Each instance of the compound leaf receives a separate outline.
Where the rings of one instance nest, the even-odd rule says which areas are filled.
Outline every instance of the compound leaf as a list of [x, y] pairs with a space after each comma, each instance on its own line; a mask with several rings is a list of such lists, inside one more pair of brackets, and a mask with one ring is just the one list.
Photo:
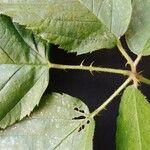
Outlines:
[[131, 22], [129, 26], [129, 28], [126, 34], [126, 38], [128, 45], [132, 52], [134, 52], [136, 54], [140, 54], [142, 53], [144, 55], [150, 55], [150, 22], [149, 18], [150, 10], [150, 1], [148, 0], [142, 0], [144, 1], [136, 0], [132, 0], [132, 4], [133, 10]]
[[[89, 114], [87, 106], [80, 101], [80, 100], [65, 94], [61, 95], [56, 93], [52, 93], [54, 94], [46, 96], [40, 101], [42, 102], [40, 106], [30, 117], [26, 118], [22, 121], [10, 127], [5, 130], [0, 132], [0, 149], [7, 150], [7, 149], [16, 150], [25, 150], [29, 149], [36, 150], [48, 150], [46, 149], [53, 150], [78, 150], [76, 149], [83, 150], [92, 150], [93, 146], [92, 147], [92, 142], [94, 130], [94, 120], [92, 119], [88, 121], [88, 125], [86, 119], [82, 119], [74, 120], [73, 118], [81, 116], [85, 116]], [[84, 126], [84, 130], [79, 131], [79, 128]]]
[[92, 13], [106, 25], [109, 30], [110, 31], [118, 38], [122, 36], [126, 31], [128, 27], [131, 17], [132, 9], [131, 0], [80, 0]]
[[149, 135], [150, 129], [150, 105], [143, 94], [137, 89], [132, 86], [128, 86], [130, 87], [127, 87], [122, 97], [120, 106], [119, 111], [119, 115], [117, 123], [117, 149], [120, 150], [149, 150], [150, 144], [150, 133]]
[[29, 31], [25, 31], [23, 27], [21, 27], [14, 23], [12, 21], [10, 18], [2, 15], [0, 15], [0, 128], [4, 128], [23, 118], [31, 112], [35, 106], [39, 103], [40, 99], [48, 84], [49, 78], [49, 71], [47, 55], [49, 46], [44, 41], [40, 41], [40, 38], [35, 37], [33, 33]]
[[33, 30], [37, 34], [51, 43], [58, 44], [62, 48], [73, 52], [77, 52], [80, 54], [94, 51], [95, 50], [103, 48], [110, 48], [114, 47], [116, 43], [116, 39], [112, 33], [108, 30], [104, 24], [102, 24], [100, 20], [82, 4], [77, 0], [35, 0], [37, 1], [31, 0], [10, 0], [6, 1], [4, 0], [0, 0], [0, 13], [2, 13], [12, 17], [13, 21], [17, 22], [22, 25], [26, 25], [28, 28]]

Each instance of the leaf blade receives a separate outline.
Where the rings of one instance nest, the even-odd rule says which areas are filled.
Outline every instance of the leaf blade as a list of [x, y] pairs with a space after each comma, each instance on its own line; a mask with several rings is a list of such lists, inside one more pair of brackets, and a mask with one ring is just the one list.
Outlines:
[[[13, 23], [10, 18], [2, 15], [0, 17], [0, 30], [1, 34], [0, 43], [0, 109], [1, 107], [0, 114], [0, 128], [5, 128], [10, 125], [30, 114], [34, 107], [39, 103], [40, 99], [46, 88], [48, 84], [49, 76], [48, 59], [47, 61], [46, 55], [47, 51], [42, 57], [42, 53], [36, 51], [45, 47], [46, 45], [37, 38], [34, 40], [38, 43], [33, 43], [37, 45], [37, 49], [33, 48], [30, 44], [34, 42], [29, 37], [33, 34], [29, 31], [25, 31], [23, 27], [19, 27], [18, 25]], [[28, 101], [30, 97], [32, 97], [32, 101]], [[35, 90], [37, 90], [37, 94], [36, 95]], [[26, 38], [24, 37], [26, 34]]]
[[[0, 132], [1, 137], [0, 144], [0, 148], [10, 148], [16, 150], [16, 148], [29, 149], [56, 149], [66, 149], [70, 148], [74, 150], [79, 149], [82, 147], [83, 150], [92, 150], [92, 141], [94, 129], [94, 123], [93, 118], [90, 123], [91, 124], [86, 125], [85, 129], [79, 132], [78, 131], [80, 123], [84, 121], [82, 120], [72, 120], [72, 118], [82, 115], [87, 115], [89, 112], [87, 106], [84, 104], [78, 99], [77, 99], [65, 94], [61, 95], [56, 93], [51, 94], [53, 95], [49, 95], [44, 97], [40, 106], [30, 117], [31, 118], [27, 118], [21, 122], [16, 124], [13, 126], [8, 128], [4, 131]], [[73, 109], [76, 107], [83, 110], [84, 110], [85, 114], [78, 112]], [[7, 142], [7, 147], [6, 147], [5, 142]], [[15, 140], [15, 143], [13, 143], [13, 140]]]
[[143, 1], [133, 0], [132, 3], [133, 11], [131, 20], [128, 31], [127, 30], [126, 37], [127, 43], [132, 52], [134, 52], [136, 54], [150, 55], [150, 49], [148, 45], [149, 45], [150, 41], [150, 32], [149, 34], [150, 26], [149, 18], [150, 10], [150, 1], [148, 0]]
[[131, 149], [144, 150], [148, 150], [149, 148], [149, 144], [150, 136], [148, 133], [150, 130], [149, 124], [150, 122], [150, 117], [149, 119], [150, 111], [150, 105], [147, 101], [144, 95], [137, 89], [131, 86], [130, 86], [128, 87], [127, 87], [122, 97], [122, 98], [119, 110], [119, 116], [117, 122], [117, 132], [116, 137], [117, 149], [122, 150]]
[[130, 20], [132, 11], [131, 0], [80, 0], [92, 13], [106, 25], [110, 32], [114, 34], [117, 38], [120, 38], [126, 31], [128, 27]]
[[116, 39], [100, 21], [85, 7], [77, 0], [54, 0], [56, 1], [50, 0], [44, 0], [40, 4], [41, 0], [36, 1], [22, 1], [24, 0], [16, 1], [10, 1], [8, 2], [1, 0], [0, 7], [0, 12], [4, 14], [8, 15], [12, 17], [14, 21], [27, 26], [27, 28], [31, 29], [37, 34], [51, 43], [57, 44], [62, 48], [67, 50], [71, 52], [76, 52], [79, 54], [90, 52], [99, 49], [106, 48], [110, 48], [114, 47], [116, 43]]

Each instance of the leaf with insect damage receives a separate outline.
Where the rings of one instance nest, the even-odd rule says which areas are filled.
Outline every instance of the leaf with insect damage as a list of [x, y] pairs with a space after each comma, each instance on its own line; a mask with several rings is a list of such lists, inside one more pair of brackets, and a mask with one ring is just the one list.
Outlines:
[[29, 118], [26, 118], [22, 121], [10, 127], [5, 130], [0, 132], [0, 149], [9, 149], [14, 150], [19, 149], [24, 150], [28, 149], [37, 150], [48, 150], [46, 149], [52, 150], [56, 149], [57, 150], [85, 150], [93, 150], [92, 142], [94, 130], [94, 123], [93, 119], [88, 120], [86, 117], [89, 113], [87, 106], [80, 101], [80, 100], [65, 94], [61, 95], [56, 93], [52, 93], [54, 94], [46, 96], [41, 100], [41, 105], [35, 110]]

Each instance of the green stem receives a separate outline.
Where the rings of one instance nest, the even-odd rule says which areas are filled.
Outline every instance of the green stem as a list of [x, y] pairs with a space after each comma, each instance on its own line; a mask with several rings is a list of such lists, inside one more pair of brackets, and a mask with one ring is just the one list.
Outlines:
[[92, 65], [88, 66], [83, 66], [82, 64], [80, 65], [67, 65], [57, 64], [49, 63], [49, 68], [61, 69], [66, 70], [81, 70], [90, 71], [92, 73], [93, 71], [100, 72], [105, 72], [110, 73], [121, 74], [127, 76], [131, 75], [130, 74], [130, 71], [126, 70], [116, 69], [108, 68], [94, 67]]
[[123, 90], [130, 82], [130, 81], [133, 79], [129, 78], [114, 92], [100, 107], [99, 107], [94, 111], [90, 114], [89, 118], [93, 118], [97, 115], [104, 109], [105, 109], [108, 104]]
[[135, 60], [133, 64], [132, 71], [132, 73], [134, 74], [133, 78], [134, 86], [136, 89], [138, 86], [137, 72], [137, 66], [139, 63], [142, 57], [142, 56], [140, 53]]
[[137, 78], [138, 80], [148, 85], [150, 85], [150, 79], [148, 79], [140, 75], [138, 75]]
[[139, 63], [142, 57], [142, 54], [139, 54], [135, 60], [134, 63], [134, 65], [136, 68]]
[[127, 53], [123, 47], [119, 39], [117, 42], [117, 46], [119, 50], [124, 57], [127, 61], [128, 65], [129, 63], [132, 69], [133, 66], [134, 61], [133, 63], [133, 61]]

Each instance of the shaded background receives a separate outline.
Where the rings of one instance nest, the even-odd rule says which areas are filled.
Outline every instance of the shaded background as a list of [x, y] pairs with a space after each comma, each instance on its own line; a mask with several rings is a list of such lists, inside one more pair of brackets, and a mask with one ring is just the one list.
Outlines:
[[[90, 111], [94, 110], [108, 98], [125, 80], [127, 78], [120, 75], [105, 73], [96, 73], [95, 71], [93, 76], [90, 72], [84, 71], [78, 71], [74, 70], [72, 71], [66, 70], [68, 71], [53, 69], [50, 72], [50, 84], [46, 92], [53, 91], [53, 92], [66, 93], [72, 96], [76, 97], [80, 99], [89, 107]], [[67, 64], [74, 65], [78, 65], [85, 59], [84, 65], [90, 65], [94, 61], [93, 67], [94, 66], [109, 67], [121, 69], [130, 69], [125, 66], [126, 61], [119, 52], [117, 48], [109, 49], [110, 50], [105, 49], [94, 52], [90, 54], [86, 54], [77, 56], [75, 53], [71, 54], [59, 49], [58, 46], [53, 45], [50, 56], [50, 61], [54, 63]], [[118, 110], [121, 94], [116, 97], [116, 98], [107, 108], [107, 109], [100, 113], [100, 115], [96, 117], [96, 126], [94, 138], [94, 150], [115, 150], [115, 141], [116, 121], [118, 113]], [[138, 70], [143, 71], [145, 76], [150, 78], [150, 69], [149, 71], [150, 63], [150, 58], [146, 57], [140, 62]], [[141, 84], [140, 88], [146, 96], [150, 99], [150, 87]], [[135, 60], [136, 56], [128, 50], [129, 55]], [[123, 44], [126, 49], [128, 49], [124, 39], [122, 39]]]

